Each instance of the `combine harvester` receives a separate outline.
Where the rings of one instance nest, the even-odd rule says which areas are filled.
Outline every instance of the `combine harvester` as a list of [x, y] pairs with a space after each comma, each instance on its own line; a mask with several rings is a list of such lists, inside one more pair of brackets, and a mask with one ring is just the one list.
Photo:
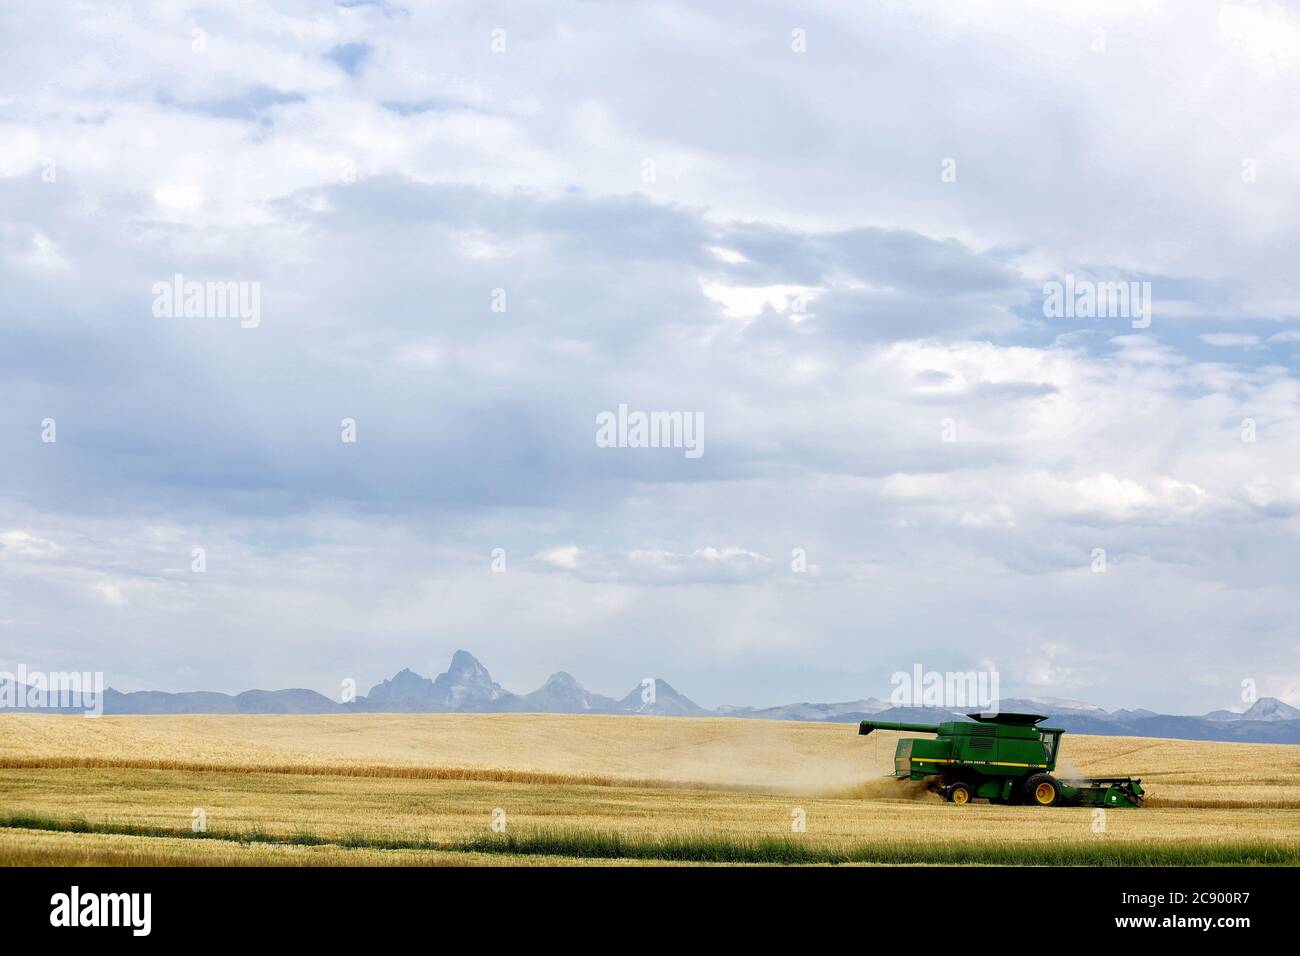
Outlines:
[[1138, 778], [1116, 777], [1063, 780], [1054, 777], [1062, 729], [1037, 726], [1045, 716], [1009, 713], [992, 714], [968, 713], [973, 722], [955, 721], [938, 724], [917, 724], [864, 720], [858, 732], [863, 735], [879, 730], [937, 734], [936, 739], [903, 738], [897, 742], [894, 777], [900, 780], [930, 781], [947, 801], [962, 805], [979, 796], [993, 803], [1050, 806], [1140, 807], [1145, 794]]

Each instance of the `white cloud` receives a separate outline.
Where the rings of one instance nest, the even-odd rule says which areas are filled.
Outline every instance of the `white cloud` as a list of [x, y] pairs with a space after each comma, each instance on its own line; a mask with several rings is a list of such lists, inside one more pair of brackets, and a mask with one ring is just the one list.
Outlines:
[[1260, 339], [1258, 335], [1241, 333], [1208, 333], [1200, 336], [1201, 340], [1212, 346], [1226, 348], [1253, 348], [1259, 345]]
[[[0, 590], [12, 647], [29, 659], [113, 654], [128, 683], [171, 688], [186, 674], [225, 689], [308, 683], [332, 690], [346, 668], [435, 670], [463, 642], [519, 687], [565, 665], [596, 686], [619, 687], [653, 669], [698, 696], [758, 702], [860, 696], [920, 645], [958, 667], [967, 655], [997, 662], [1009, 683], [1110, 694], [1102, 703], [1209, 709], [1188, 686], [1234, 693], [1243, 671], [1294, 677], [1292, 567], [1300, 528], [1300, 384], [1290, 350], [1296, 316], [1300, 130], [1280, 120], [1300, 98], [1295, 12], [1276, 5], [1223, 5], [1211, 20], [1168, 4], [833, 7], [808, 15], [809, 53], [793, 60], [782, 5], [601, 4], [513, 11], [508, 55], [488, 51], [482, 16], [422, 7], [388, 21], [376, 10], [243, 6], [207, 23], [208, 51], [195, 54], [184, 6], [68, 5], [68, 17], [0, 18], [9, 90], [0, 102], [0, 262], [6, 342], [0, 400], [8, 415]], [[593, 453], [591, 415], [620, 403], [704, 412], [711, 435], [703, 460]], [[265, 282], [262, 328], [149, 322], [147, 289], [175, 272]], [[1064, 273], [1150, 278], [1157, 306], [1153, 325], [1043, 321], [1036, 290]], [[351, 76], [324, 55], [340, 42], [370, 43], [373, 55]], [[507, 574], [491, 575], [485, 555], [500, 546], [511, 556]], [[40, 444], [36, 422], [58, 416], [60, 442]], [[357, 446], [337, 442], [341, 417], [360, 421]], [[188, 571], [191, 546], [209, 549], [207, 574]], [[1095, 547], [1111, 556], [1106, 576], [1088, 570]], [[490, 311], [493, 289], [508, 291], [507, 312]], [[794, 547], [817, 574], [790, 571]], [[940, 180], [942, 159], [956, 160], [956, 182]]]
[[1261, 7], [1224, 3], [1218, 7], [1218, 32], [1225, 45], [1235, 53], [1255, 60], [1272, 68], [1294, 68], [1300, 65], [1300, 28], [1294, 20], [1292, 11], [1282, 6]]
[[718, 283], [701, 281], [701, 287], [705, 295], [722, 306], [723, 314], [732, 318], [754, 318], [765, 309], [771, 309], [794, 317], [809, 306], [818, 291], [817, 287], [790, 285], [774, 285], [754, 287], [730, 286]]
[[0, 560], [13, 557], [24, 558], [54, 558], [63, 553], [63, 549], [56, 543], [20, 529], [0, 533]]
[[541, 560], [557, 567], [569, 570], [575, 569], [578, 565], [581, 552], [579, 548], [571, 545], [549, 549], [537, 555]]
[[92, 585], [93, 592], [99, 596], [105, 604], [115, 607], [123, 607], [129, 603], [120, 585], [110, 582], [100, 581]]

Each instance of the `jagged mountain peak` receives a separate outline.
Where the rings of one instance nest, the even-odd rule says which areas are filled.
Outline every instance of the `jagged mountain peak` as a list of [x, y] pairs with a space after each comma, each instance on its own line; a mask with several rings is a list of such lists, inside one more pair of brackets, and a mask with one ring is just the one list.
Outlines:
[[383, 681], [371, 689], [367, 699], [376, 704], [420, 699], [432, 690], [433, 681], [418, 674], [408, 668], [404, 668], [389, 679]]
[[683, 695], [661, 678], [653, 678], [653, 691], [645, 681], [633, 689], [619, 703], [619, 709], [624, 712], [650, 715], [671, 716], [702, 714], [705, 710]]
[[492, 680], [490, 673], [471, 653], [459, 649], [454, 655], [447, 671], [439, 675], [433, 682], [433, 702], [437, 710], [482, 710], [497, 701], [513, 696]]
[[1242, 719], [1259, 720], [1287, 720], [1300, 719], [1300, 709], [1287, 704], [1279, 699], [1271, 697], [1261, 697], [1242, 715]]
[[576, 713], [607, 713], [616, 712], [617, 702], [601, 695], [589, 692], [569, 673], [562, 671], [551, 674], [540, 688], [513, 701], [513, 709], [525, 712]]
[[487, 675], [488, 671], [481, 662], [466, 650], [458, 649], [453, 655], [447, 673], [456, 675], [470, 673]]

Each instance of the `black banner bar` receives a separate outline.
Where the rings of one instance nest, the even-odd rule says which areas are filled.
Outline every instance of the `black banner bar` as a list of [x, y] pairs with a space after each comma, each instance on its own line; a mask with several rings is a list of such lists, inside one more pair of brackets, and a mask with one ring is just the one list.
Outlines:
[[1192, 934], [1226, 943], [1256, 932], [1290, 933], [1295, 926], [1293, 868], [905, 868], [840, 866], [805, 868], [751, 867], [418, 868], [164, 869], [47, 868], [0, 870], [0, 917], [8, 943], [30, 936], [64, 937], [199, 943], [266, 941], [337, 943], [349, 940], [375, 945], [396, 928], [437, 924], [507, 937], [547, 936], [561, 926], [577, 940], [590, 934], [690, 931], [693, 942], [712, 930], [731, 942], [751, 938], [758, 942], [782, 926], [922, 939], [946, 925], [948, 935], [970, 922], [1065, 934], [1059, 939], [1140, 934], [1184, 939]]

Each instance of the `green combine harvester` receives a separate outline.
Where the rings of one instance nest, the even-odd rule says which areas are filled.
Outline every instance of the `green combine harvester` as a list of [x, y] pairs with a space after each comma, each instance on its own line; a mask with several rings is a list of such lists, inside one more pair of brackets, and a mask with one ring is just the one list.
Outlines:
[[1059, 806], [1141, 807], [1144, 792], [1139, 779], [1116, 777], [1063, 780], [1054, 777], [1062, 729], [1036, 726], [1047, 718], [1039, 715], [1007, 713], [991, 714], [969, 713], [972, 722], [954, 721], [937, 724], [917, 724], [864, 720], [858, 732], [863, 735], [879, 730], [937, 734], [935, 739], [902, 738], [897, 742], [894, 777], [901, 780], [930, 781], [947, 801], [961, 805], [977, 797], [994, 803]]

